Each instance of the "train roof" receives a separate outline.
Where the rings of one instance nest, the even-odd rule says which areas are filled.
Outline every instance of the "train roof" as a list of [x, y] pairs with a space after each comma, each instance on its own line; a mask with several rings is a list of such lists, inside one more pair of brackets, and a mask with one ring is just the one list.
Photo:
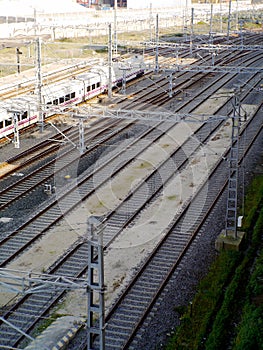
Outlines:
[[0, 121], [7, 119], [11, 116], [11, 111], [15, 111], [23, 113], [31, 109], [32, 110], [37, 110], [38, 106], [37, 97], [33, 95], [24, 95], [24, 96], [12, 98], [7, 100], [1, 101], [0, 102]]
[[96, 79], [97, 81], [98, 76], [103, 78], [107, 77], [108, 72], [108, 68], [104, 66], [99, 66], [91, 69], [91, 71], [84, 73], [81, 74], [76, 76], [75, 79], [80, 80], [89, 80]]
[[7, 119], [11, 117], [12, 116], [8, 113], [6, 108], [1, 105], [3, 105], [3, 101], [0, 101], [0, 122]]
[[44, 96], [53, 98], [62, 96], [67, 94], [73, 91], [76, 91], [76, 89], [79, 89], [79, 82], [77, 82], [74, 80], [66, 80], [68, 81], [64, 82], [53, 84], [43, 86], [42, 91], [42, 92]]
[[129, 67], [133, 68], [144, 67], [145, 65], [144, 58], [142, 55], [138, 54], [134, 54], [127, 57], [125, 58], [121, 57], [117, 59], [114, 63], [115, 66], [120, 67]]
[[8, 100], [7, 101], [7, 105], [9, 105], [9, 108], [14, 110], [16, 109], [19, 111], [25, 111], [30, 109], [32, 110], [36, 110], [38, 107], [38, 97], [35, 95], [24, 95], [18, 97], [12, 98]]

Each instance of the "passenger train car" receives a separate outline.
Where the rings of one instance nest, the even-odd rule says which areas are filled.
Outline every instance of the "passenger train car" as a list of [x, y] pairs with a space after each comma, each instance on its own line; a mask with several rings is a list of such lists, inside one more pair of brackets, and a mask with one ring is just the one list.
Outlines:
[[[89, 72], [83, 74], [77, 75], [68, 80], [54, 84], [46, 85], [42, 87], [42, 109], [44, 112], [44, 118], [63, 111], [103, 93], [108, 90], [109, 70], [105, 65], [92, 68]], [[17, 119], [18, 130], [22, 129], [38, 122], [39, 120], [39, 98], [38, 94], [33, 93], [6, 100], [0, 102], [0, 139], [4, 137], [8, 138], [14, 131], [14, 114]], [[126, 81], [129, 81], [144, 74], [145, 66], [142, 57], [137, 55], [123, 61], [113, 62], [112, 77], [112, 89], [121, 85], [125, 76]]]

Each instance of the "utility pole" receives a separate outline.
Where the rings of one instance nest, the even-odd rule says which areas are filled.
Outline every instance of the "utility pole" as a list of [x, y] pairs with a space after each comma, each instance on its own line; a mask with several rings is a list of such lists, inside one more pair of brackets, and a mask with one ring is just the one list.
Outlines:
[[183, 25], [183, 35], [186, 42], [187, 39], [187, 21], [188, 21], [187, 17], [188, 13], [187, 10], [188, 12], [187, 6], [183, 11], [183, 17], [182, 15]]
[[229, 163], [228, 193], [227, 206], [225, 236], [231, 236], [237, 239], [237, 208], [238, 186], [238, 167], [239, 145], [239, 141], [240, 119], [241, 115], [240, 112], [241, 108], [240, 103], [240, 89], [239, 87], [234, 96], [234, 101], [232, 121], [231, 144]]
[[84, 127], [83, 118], [80, 117], [79, 124], [79, 151], [81, 156], [84, 153], [85, 149], [84, 131]]
[[231, 26], [231, 0], [229, 2], [229, 9], [228, 18], [227, 33], [227, 39], [229, 42], [229, 38]]
[[40, 131], [42, 134], [44, 127], [44, 115], [42, 107], [43, 107], [42, 85], [42, 72], [41, 63], [42, 65], [41, 58], [41, 40], [39, 37], [36, 42], [37, 46], [37, 87], [38, 101], [39, 119], [39, 123]]
[[173, 76], [172, 71], [169, 75], [169, 97], [172, 98], [173, 94]]
[[238, 5], [238, 1], [236, 1], [236, 31], [238, 31], [239, 27], [238, 22], [239, 24], [239, 18]]
[[34, 36], [36, 36], [37, 28], [37, 17], [36, 8], [34, 8]]
[[220, 0], [220, 33], [224, 32], [223, 31], [223, 24], [222, 21], [223, 23], [222, 12], [222, 0]]
[[104, 270], [103, 247], [103, 231], [104, 227], [99, 227], [95, 228], [91, 217], [88, 222], [88, 273], [87, 271], [88, 279], [87, 296], [88, 303], [87, 307], [88, 311], [87, 326], [87, 350], [93, 350], [95, 340], [99, 342], [99, 350], [105, 350], [105, 307], [104, 294], [105, 290], [104, 279]]
[[155, 72], [158, 73], [159, 71], [158, 55], [159, 55], [158, 51], [159, 41], [159, 30], [158, 17], [158, 13], [156, 16], [156, 31], [155, 35], [156, 47], [155, 64]]
[[16, 50], [17, 64], [17, 71], [19, 75], [21, 71], [20, 60], [20, 56], [22, 53], [17, 46]]
[[111, 24], [109, 24], [109, 30], [108, 47], [108, 65], [109, 69], [108, 86], [108, 98], [111, 99], [112, 97], [112, 37]]
[[152, 13], [152, 3], [150, 3], [150, 7], [149, 18], [149, 23], [150, 37], [150, 41], [154, 40], [153, 39], [152, 32], [152, 22], [153, 18]]
[[242, 49], [244, 45], [243, 27], [243, 25], [244, 23], [242, 19], [240, 22], [240, 45]]
[[209, 35], [210, 41], [212, 44], [213, 33], [212, 29], [213, 31], [213, 4], [211, 4], [210, 19], [210, 30]]
[[191, 8], [191, 18], [190, 33], [190, 55], [192, 55], [192, 44], [194, 29], [193, 30], [194, 20], [194, 8]]
[[7, 110], [9, 111], [7, 112], [12, 114], [12, 119], [14, 127], [14, 142], [15, 148], [20, 148], [19, 130], [19, 124], [18, 126], [19, 121], [19, 117], [21, 114], [21, 112], [17, 110]]
[[117, 57], [118, 52], [117, 35], [117, 0], [114, 0], [114, 52]]

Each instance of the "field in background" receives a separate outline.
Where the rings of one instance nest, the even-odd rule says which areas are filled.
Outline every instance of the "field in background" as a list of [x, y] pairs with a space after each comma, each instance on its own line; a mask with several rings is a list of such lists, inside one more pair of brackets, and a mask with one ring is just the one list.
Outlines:
[[[42, 65], [66, 59], [70, 60], [77, 59], [81, 59], [85, 60], [107, 58], [108, 35], [93, 36], [91, 35], [86, 37], [70, 38], [65, 37], [54, 42], [43, 40], [42, 49]], [[17, 54], [16, 47], [0, 49], [0, 77], [17, 73], [18, 71], [18, 59], [20, 62], [20, 71], [22, 72], [27, 69], [36, 67], [36, 46], [33, 40], [31, 44], [27, 46], [20, 45], [19, 50], [21, 54]], [[118, 53], [123, 53], [128, 52], [135, 47], [143, 49], [143, 47], [135, 44], [144, 41], [155, 40], [155, 30], [153, 26], [147, 30], [123, 32], [117, 32]], [[260, 11], [256, 14], [250, 15], [240, 13], [232, 18], [231, 25], [231, 32], [240, 33], [242, 24], [242, 30], [262, 30], [262, 21], [263, 15]], [[193, 30], [193, 35], [208, 35], [212, 25], [213, 33], [227, 33], [228, 19], [226, 16], [214, 16], [211, 24], [209, 18], [198, 22], [194, 23]], [[189, 37], [190, 33], [190, 26], [188, 23], [188, 27], [176, 26], [165, 28], [159, 28], [159, 41], [176, 41], [183, 37]], [[113, 41], [114, 43], [114, 34], [112, 30]]]

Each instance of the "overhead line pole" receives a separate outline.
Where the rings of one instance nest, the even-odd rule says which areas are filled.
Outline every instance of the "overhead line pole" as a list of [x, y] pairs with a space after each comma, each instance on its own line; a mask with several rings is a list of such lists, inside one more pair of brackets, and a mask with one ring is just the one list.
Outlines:
[[156, 16], [156, 34], [155, 32], [156, 40], [156, 47], [155, 64], [155, 72], [158, 73], [159, 71], [159, 65], [158, 58], [159, 52], [158, 52], [159, 36], [159, 28], [158, 13]]
[[229, 42], [229, 38], [231, 26], [231, 0], [229, 2], [229, 9], [228, 18], [227, 33], [227, 39]]
[[150, 7], [149, 18], [149, 25], [150, 37], [150, 41], [154, 40], [153, 39], [152, 32], [152, 22], [153, 18], [152, 13], [152, 3], [150, 3]]
[[14, 127], [14, 144], [15, 148], [20, 148], [19, 130], [19, 118], [21, 114], [21, 111], [15, 110], [8, 110], [8, 112], [12, 114], [12, 119]]
[[213, 36], [212, 32], [213, 34], [213, 4], [211, 4], [210, 15], [210, 28], [209, 37], [211, 44], [212, 42]]
[[110, 100], [112, 97], [112, 35], [111, 24], [109, 24], [109, 28], [108, 49], [108, 65], [109, 69], [108, 86], [108, 96]]
[[88, 279], [87, 296], [88, 305], [87, 306], [88, 313], [87, 322], [87, 350], [95, 350], [94, 344], [96, 340], [99, 342], [99, 350], [105, 350], [105, 305], [104, 294], [105, 292], [104, 275], [103, 241], [103, 227], [95, 229], [94, 224], [89, 222], [88, 227], [88, 270], [87, 275]]
[[37, 48], [37, 88], [38, 100], [39, 120], [40, 131], [42, 134], [44, 127], [44, 116], [42, 108], [43, 104], [42, 87], [42, 74], [41, 63], [42, 65], [41, 58], [41, 40], [39, 37], [36, 42]]
[[114, 52], [116, 56], [118, 54], [118, 50], [117, 35], [117, 0], [114, 0]]
[[192, 52], [193, 48], [193, 45], [192, 45], [194, 30], [193, 28], [194, 24], [194, 8], [191, 8], [191, 19], [190, 34], [190, 55], [192, 55], [193, 51]]
[[231, 145], [229, 163], [229, 168], [228, 191], [227, 205], [226, 222], [226, 236], [232, 236], [237, 240], [237, 212], [238, 186], [238, 174], [239, 166], [238, 168], [239, 152], [239, 138], [241, 110], [240, 101], [240, 88], [235, 94], [234, 99], [232, 122]]

